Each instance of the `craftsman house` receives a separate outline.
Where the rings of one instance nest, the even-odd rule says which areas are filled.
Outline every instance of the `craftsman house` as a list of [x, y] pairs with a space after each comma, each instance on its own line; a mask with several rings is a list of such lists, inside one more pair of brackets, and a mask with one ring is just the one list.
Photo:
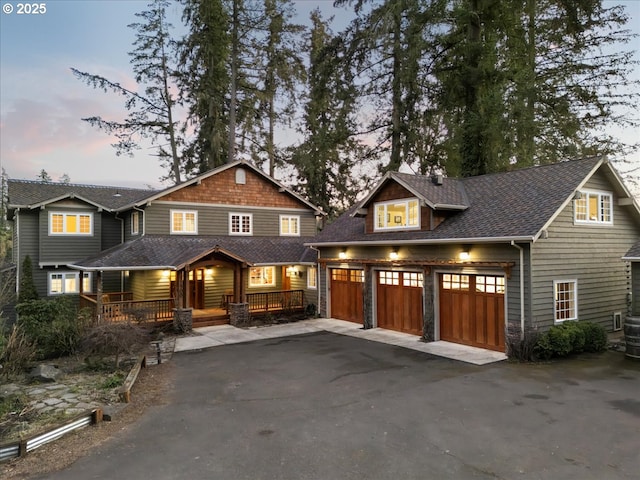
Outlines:
[[238, 161], [210, 171], [190, 180], [162, 191], [11, 180], [8, 186], [9, 219], [14, 223], [14, 261], [20, 267], [27, 254], [32, 260], [34, 282], [41, 297], [71, 294], [79, 296], [81, 305], [91, 307], [100, 317], [113, 319], [138, 318], [165, 320], [173, 318], [174, 309], [191, 311], [194, 325], [206, 325], [228, 321], [230, 304], [246, 304], [251, 312], [300, 309], [317, 303], [316, 251], [304, 246], [316, 233], [320, 210], [251, 164]]
[[568, 320], [587, 320], [601, 323], [608, 330], [621, 329], [629, 298], [629, 266], [622, 258], [640, 238], [640, 208], [612, 166], [604, 158], [592, 158], [462, 179], [423, 176], [391, 172], [358, 204], [327, 227], [308, 244], [319, 250], [319, 306], [321, 315], [362, 323], [365, 328], [380, 327], [422, 336], [426, 341], [443, 340], [499, 351], [506, 350], [506, 333], [518, 335], [531, 328], [544, 329]]

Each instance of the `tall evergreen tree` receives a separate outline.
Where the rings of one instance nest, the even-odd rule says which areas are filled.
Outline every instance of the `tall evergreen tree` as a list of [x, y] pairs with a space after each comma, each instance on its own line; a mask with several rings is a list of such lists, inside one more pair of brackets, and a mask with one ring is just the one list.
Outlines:
[[[423, 139], [436, 137], [441, 118], [433, 107], [433, 62], [438, 53], [438, 46], [433, 42], [442, 20], [444, 2], [440, 0], [387, 0], [377, 3], [366, 0], [353, 1], [358, 16], [350, 25], [347, 32], [350, 44], [347, 60], [355, 65], [358, 71], [359, 94], [365, 105], [370, 106], [372, 111], [363, 113], [370, 119], [363, 131], [377, 134], [377, 143], [373, 150], [378, 156], [389, 156], [382, 163], [382, 170], [397, 170], [404, 164], [415, 164], [421, 170], [427, 170], [438, 162], [436, 151], [425, 147]], [[352, 3], [347, 0], [338, 0], [337, 5]]]
[[189, 109], [189, 120], [195, 131], [195, 140], [189, 145], [189, 160], [186, 165], [186, 171], [200, 173], [225, 163], [228, 157], [229, 119], [229, 78], [228, 61], [231, 53], [230, 22], [229, 14], [222, 0], [201, 1], [197, 0], [184, 0], [184, 7], [182, 19], [189, 31], [180, 44], [180, 63], [182, 67], [179, 83], [182, 97]]
[[612, 138], [597, 131], [604, 126], [633, 121], [615, 116], [615, 106], [637, 104], [637, 81], [634, 89], [627, 76], [634, 63], [629, 53], [611, 47], [625, 43], [632, 37], [624, 28], [627, 19], [621, 6], [604, 8], [601, 0], [460, 0], [451, 3], [451, 24], [441, 38], [445, 53], [438, 65], [438, 77], [441, 85], [440, 108], [445, 118], [447, 139], [444, 145], [448, 154], [446, 168], [450, 174], [472, 175], [522, 166], [556, 162], [571, 157], [611, 152], [620, 146]]
[[300, 130], [304, 137], [303, 143], [293, 149], [291, 161], [296, 171], [296, 187], [313, 203], [319, 206], [332, 217], [351, 204], [359, 192], [368, 187], [367, 177], [358, 169], [362, 147], [354, 139], [356, 98], [352, 72], [340, 56], [344, 50], [340, 38], [333, 36], [318, 9], [310, 13], [312, 26], [308, 38], [309, 64], [307, 76], [307, 96], [304, 107], [304, 128]]
[[262, 78], [259, 84], [260, 97], [259, 102], [259, 112], [263, 113], [255, 128], [259, 131], [254, 143], [254, 157], [258, 163], [267, 162], [269, 175], [274, 176], [276, 167], [282, 159], [275, 142], [275, 131], [278, 126], [288, 126], [295, 114], [297, 91], [304, 79], [305, 69], [301, 54], [302, 47], [301, 36], [305, 27], [292, 22], [295, 13], [292, 0], [264, 0], [264, 21], [261, 27], [261, 31], [255, 39], [256, 68]]
[[71, 68], [74, 75], [89, 86], [106, 92], [110, 91], [125, 97], [125, 106], [129, 113], [126, 119], [122, 121], [106, 120], [99, 116], [82, 119], [109, 134], [114, 134], [118, 141], [114, 146], [118, 155], [123, 154], [132, 155], [133, 151], [140, 148], [140, 139], [150, 139], [157, 147], [157, 153], [160, 160], [169, 170], [167, 177], [179, 184], [182, 180], [183, 160], [180, 150], [184, 142], [180, 134], [182, 127], [176, 117], [176, 95], [172, 93], [172, 86], [175, 81], [175, 68], [173, 60], [175, 52], [175, 43], [170, 34], [172, 26], [167, 20], [168, 0], [153, 0], [145, 11], [135, 14], [141, 21], [127, 25], [137, 32], [133, 50], [129, 54], [136, 81], [142, 91], [133, 91], [104, 77]]

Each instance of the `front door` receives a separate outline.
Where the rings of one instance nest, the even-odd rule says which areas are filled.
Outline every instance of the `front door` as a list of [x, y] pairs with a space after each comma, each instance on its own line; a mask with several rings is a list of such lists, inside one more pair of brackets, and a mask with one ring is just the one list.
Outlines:
[[197, 309], [203, 309], [204, 307], [205, 271], [202, 267], [189, 272], [189, 282], [190, 292], [189, 290], [190, 307]]
[[[189, 302], [188, 306], [192, 308], [199, 309], [205, 308], [204, 303], [205, 279], [205, 270], [202, 268], [189, 271], [189, 289], [188, 296]], [[178, 285], [177, 278], [182, 276], [177, 274], [177, 272], [172, 271], [170, 275], [170, 297], [176, 299], [178, 298]]]

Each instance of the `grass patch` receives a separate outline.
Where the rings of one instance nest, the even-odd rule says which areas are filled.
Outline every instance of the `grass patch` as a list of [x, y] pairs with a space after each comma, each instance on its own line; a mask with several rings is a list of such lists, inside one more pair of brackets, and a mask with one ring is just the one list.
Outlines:
[[112, 374], [106, 378], [99, 384], [99, 388], [105, 390], [116, 388], [122, 386], [123, 383], [127, 375], [123, 372], [119, 371]]

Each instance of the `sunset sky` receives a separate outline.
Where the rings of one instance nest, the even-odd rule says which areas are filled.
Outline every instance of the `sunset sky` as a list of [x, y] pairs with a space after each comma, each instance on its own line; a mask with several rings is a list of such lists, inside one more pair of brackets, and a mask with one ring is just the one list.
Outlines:
[[[137, 20], [134, 14], [145, 9], [149, 0], [47, 0], [45, 14], [17, 15], [16, 10], [19, 1], [0, 0], [4, 8], [0, 20], [0, 164], [12, 179], [34, 179], [43, 168], [55, 181], [67, 173], [73, 183], [104, 184], [139, 187], [160, 187], [159, 178], [167, 173], [161, 169], [152, 147], [137, 151], [134, 157], [117, 156], [111, 145], [113, 139], [82, 121], [83, 117], [99, 115], [105, 118], [122, 119], [125, 115], [122, 98], [90, 88], [75, 78], [70, 71], [71, 67], [100, 75], [126, 86], [135, 87], [127, 53], [132, 47], [134, 33], [127, 25]], [[335, 12], [342, 21], [346, 14], [333, 9], [331, 1], [296, 1], [300, 22], [304, 22], [313, 8], [321, 6], [326, 18]], [[632, 20], [627, 27], [640, 34], [640, 0], [622, 2], [606, 1], [607, 4], [624, 3]], [[638, 142], [638, 133], [633, 131], [611, 131], [615, 136], [629, 143]], [[636, 51], [636, 60], [640, 60], [640, 38], [628, 47]], [[178, 26], [179, 20], [176, 7], [171, 7], [174, 25]], [[636, 153], [631, 159], [640, 165], [640, 153]], [[5, 13], [7, 3], [13, 7], [13, 13]], [[640, 66], [633, 76], [640, 79]]]

